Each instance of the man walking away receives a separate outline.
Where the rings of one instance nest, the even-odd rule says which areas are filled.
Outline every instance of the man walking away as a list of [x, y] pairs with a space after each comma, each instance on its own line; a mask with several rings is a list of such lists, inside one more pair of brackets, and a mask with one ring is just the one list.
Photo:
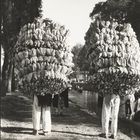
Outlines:
[[111, 127], [111, 134], [110, 138], [111, 138], [115, 139], [117, 135], [118, 120], [118, 116], [120, 103], [120, 97], [119, 95], [111, 94], [107, 94], [109, 95], [105, 95], [103, 100], [102, 115], [102, 132], [101, 136], [104, 136], [102, 137], [108, 138], [109, 130], [109, 123], [111, 114], [112, 114]]
[[46, 134], [51, 132], [51, 113], [50, 108], [51, 104], [52, 96], [51, 94], [47, 94], [43, 96], [39, 95], [34, 95], [33, 100], [33, 109], [32, 113], [33, 127], [33, 133], [34, 135], [38, 135], [38, 131], [40, 130], [40, 125], [41, 117], [42, 115], [42, 127], [44, 135], [46, 135]]

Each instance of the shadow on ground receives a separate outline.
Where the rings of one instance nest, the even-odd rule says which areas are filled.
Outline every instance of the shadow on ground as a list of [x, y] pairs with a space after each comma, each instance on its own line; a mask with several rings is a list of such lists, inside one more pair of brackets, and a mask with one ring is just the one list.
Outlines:
[[33, 129], [31, 128], [17, 127], [1, 127], [1, 130], [2, 132], [11, 133], [23, 134], [27, 134], [32, 135], [32, 133]]
[[[32, 132], [33, 129], [32, 128], [18, 127], [2, 127], [0, 128], [2, 132], [11, 133], [24, 134], [33, 135]], [[52, 130], [52, 133], [55, 132], [63, 134], [67, 134], [76, 135], [85, 136], [96, 137], [100, 135], [95, 135], [87, 134], [79, 133], [75, 132], [65, 131]]]

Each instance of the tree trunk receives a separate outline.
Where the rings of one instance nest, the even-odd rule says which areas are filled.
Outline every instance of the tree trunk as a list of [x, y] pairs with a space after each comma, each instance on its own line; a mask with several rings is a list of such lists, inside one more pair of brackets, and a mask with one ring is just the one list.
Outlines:
[[15, 78], [14, 69], [14, 65], [13, 63], [12, 74], [12, 80], [11, 87], [12, 85], [11, 89], [13, 93], [15, 91], [17, 87], [16, 88]]
[[[0, 87], [3, 87], [2, 86], [2, 74], [1, 67], [2, 69], [1, 64], [1, 41], [0, 44]], [[0, 94], [1, 92], [1, 88], [0, 89]], [[1, 33], [0, 32], [0, 34], [1, 34]], [[1, 40], [1, 39], [0, 38], [0, 40]]]
[[[4, 60], [4, 62], [2, 70], [2, 83], [1, 87], [2, 91], [1, 94], [2, 96], [6, 95], [7, 92], [11, 92], [13, 84], [11, 83], [14, 81], [13, 70], [13, 62], [11, 62], [11, 61], [13, 54], [13, 48], [17, 40], [17, 36], [19, 32], [20, 28], [20, 27], [29, 22], [33, 21], [34, 18], [39, 16], [40, 14], [40, 10], [39, 8], [41, 4], [41, 0], [30, 0], [32, 1], [26, 0], [13, 0], [2, 0], [2, 5], [1, 3], [2, 10], [2, 14], [3, 25], [2, 23], [3, 29], [3, 36], [2, 43], [4, 50], [5, 55]], [[13, 88], [14, 90], [14, 87]]]
[[9, 81], [8, 83], [9, 80], [8, 79], [10, 74], [9, 73], [10, 70], [9, 69], [11, 68], [10, 64], [11, 66], [10, 61], [11, 57], [9, 56], [12, 56], [8, 53], [12, 45], [10, 40], [11, 38], [10, 39], [11, 35], [10, 28], [11, 28], [10, 26], [12, 19], [11, 15], [12, 13], [12, 4], [11, 0], [10, 1], [6, 0], [5, 1], [1, 1], [3, 2], [2, 5], [2, 11], [3, 27], [3, 36], [2, 43], [4, 50], [4, 61], [2, 71], [2, 86], [1, 90], [2, 88], [1, 96], [5, 96], [8, 90], [8, 85]]
[[2, 86], [1, 90], [2, 88], [1, 96], [5, 96], [7, 92], [11, 92], [11, 82], [12, 70], [12, 66], [13, 68], [11, 61], [10, 63], [10, 59], [9, 56], [5, 54], [4, 62], [2, 72]]
[[7, 87], [7, 92], [10, 93], [12, 92], [12, 84], [13, 70], [13, 65], [10, 61], [8, 74], [8, 79], [7, 84], [8, 82]]

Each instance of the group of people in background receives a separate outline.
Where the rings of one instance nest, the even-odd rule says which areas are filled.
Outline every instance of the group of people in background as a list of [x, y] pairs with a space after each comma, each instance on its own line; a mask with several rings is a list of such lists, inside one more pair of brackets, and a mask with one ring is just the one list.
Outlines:
[[131, 119], [132, 120], [134, 116], [135, 113], [139, 111], [140, 111], [140, 96], [139, 96], [136, 94], [130, 94], [132, 95], [127, 95], [125, 98], [125, 114], [127, 119]]

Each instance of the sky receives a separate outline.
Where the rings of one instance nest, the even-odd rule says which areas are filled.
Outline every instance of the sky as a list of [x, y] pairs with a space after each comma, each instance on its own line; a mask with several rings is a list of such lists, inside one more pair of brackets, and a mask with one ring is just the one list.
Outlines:
[[62, 25], [65, 25], [67, 29], [71, 30], [70, 31], [69, 36], [69, 44], [73, 46], [79, 43], [84, 45], [85, 41], [84, 40], [85, 33], [86, 33], [90, 25], [91, 20], [89, 16], [89, 15], [92, 11], [95, 5], [95, 3], [97, 3], [100, 1], [106, 1], [104, 0], [44, 0], [43, 5], [43, 15]]

